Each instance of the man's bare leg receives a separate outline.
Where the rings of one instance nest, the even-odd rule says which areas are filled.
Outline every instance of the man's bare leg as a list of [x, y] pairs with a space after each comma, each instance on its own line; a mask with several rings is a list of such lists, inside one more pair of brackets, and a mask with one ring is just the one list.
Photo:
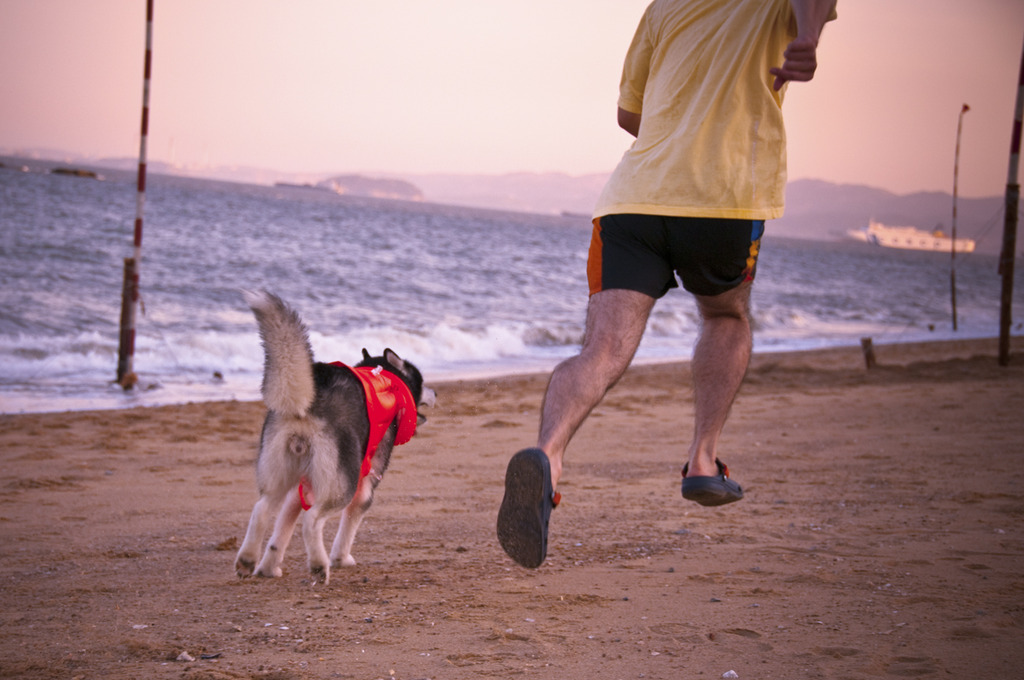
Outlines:
[[621, 377], [632, 358], [643, 334], [654, 299], [644, 294], [625, 290], [608, 290], [591, 296], [588, 308], [586, 332], [580, 354], [559, 364], [552, 374], [543, 403], [538, 448], [520, 450], [510, 459], [505, 475], [505, 493], [498, 513], [496, 530], [499, 542], [507, 554], [520, 565], [529, 568], [538, 568], [546, 558], [549, 516], [559, 498], [554, 490], [562, 470], [562, 457], [571, 437], [612, 385]]
[[656, 299], [645, 294], [629, 290], [614, 289], [595, 293], [589, 301], [584, 339], [580, 354], [560, 363], [552, 373], [543, 402], [538, 447], [546, 453], [550, 461], [552, 483], [556, 486], [561, 474], [563, 455], [570, 440], [594, 407], [599, 403], [610, 388], [620, 379], [632, 360], [646, 327], [646, 322]]
[[747, 282], [732, 290], [717, 296], [696, 296], [703, 323], [692, 361], [692, 370], [695, 394], [695, 426], [694, 439], [689, 451], [687, 476], [713, 476], [719, 474], [715, 462], [717, 455], [717, 444], [733, 402], [739, 390], [750, 360], [752, 341], [749, 313], [751, 283]]

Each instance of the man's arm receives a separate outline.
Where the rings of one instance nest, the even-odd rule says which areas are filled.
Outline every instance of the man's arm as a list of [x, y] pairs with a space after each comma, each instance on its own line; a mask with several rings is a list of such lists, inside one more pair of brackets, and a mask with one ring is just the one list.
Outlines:
[[797, 26], [797, 37], [787, 47], [784, 54], [785, 61], [781, 67], [771, 68], [770, 73], [776, 76], [773, 86], [775, 90], [779, 90], [783, 84], [791, 80], [805, 82], [809, 81], [813, 78], [816, 68], [816, 50], [820, 36], [826, 22], [833, 16], [836, 0], [790, 0], [796, 18]]
[[641, 114], [631, 112], [619, 107], [617, 111], [617, 120], [620, 127], [637, 138], [641, 120]]

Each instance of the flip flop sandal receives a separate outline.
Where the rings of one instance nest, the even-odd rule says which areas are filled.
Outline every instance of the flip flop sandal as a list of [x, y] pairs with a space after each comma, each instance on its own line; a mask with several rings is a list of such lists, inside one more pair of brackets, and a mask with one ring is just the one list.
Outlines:
[[541, 449], [533, 448], [520, 451], [513, 456], [508, 465], [505, 480], [505, 494], [497, 517], [497, 533], [500, 544], [507, 554], [520, 565], [529, 568], [538, 568], [546, 558], [548, 528], [550, 513], [560, 500], [560, 494], [553, 491], [548, 457]]
[[684, 498], [698, 503], [705, 506], [717, 506], [741, 500], [744, 496], [743, 490], [739, 484], [729, 478], [728, 467], [716, 459], [719, 475], [715, 476], [701, 476], [687, 477], [688, 464], [684, 465], [682, 472], [683, 477], [681, 491]]

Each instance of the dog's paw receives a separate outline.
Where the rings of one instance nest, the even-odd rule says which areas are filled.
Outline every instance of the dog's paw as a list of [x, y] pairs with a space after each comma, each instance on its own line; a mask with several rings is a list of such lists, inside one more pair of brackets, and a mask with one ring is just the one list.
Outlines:
[[244, 578], [252, 575], [255, 568], [255, 564], [253, 560], [240, 557], [236, 559], [235, 566], [236, 574], [240, 577]]
[[331, 567], [333, 568], [350, 567], [355, 566], [357, 563], [355, 559], [350, 555], [342, 557], [336, 557], [332, 559]]
[[325, 585], [329, 584], [329, 567], [326, 565], [311, 565], [310, 570], [311, 578], [314, 584], [321, 583]]
[[256, 572], [256, 576], [266, 578], [280, 578], [283, 574], [283, 570], [279, 567], [262, 567]]

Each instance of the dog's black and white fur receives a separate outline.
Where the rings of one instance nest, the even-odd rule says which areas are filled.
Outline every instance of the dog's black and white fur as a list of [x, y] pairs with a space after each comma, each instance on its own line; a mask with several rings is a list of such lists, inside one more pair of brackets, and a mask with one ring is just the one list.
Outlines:
[[[371, 473], [360, 479], [360, 470], [368, 443], [370, 429], [364, 390], [359, 380], [349, 369], [314, 361], [306, 327], [297, 313], [277, 296], [263, 291], [244, 293], [256, 317], [265, 352], [265, 362], [262, 395], [268, 410], [263, 426], [256, 471], [260, 497], [253, 509], [246, 535], [235, 562], [236, 573], [243, 577], [252, 575], [280, 577], [282, 560], [302, 509], [299, 488], [301, 482], [307, 495], [312, 490], [311, 506], [303, 520], [303, 536], [313, 581], [328, 583], [331, 567], [355, 565], [350, 549], [361, 520], [372, 503], [374, 491], [387, 467], [398, 428], [397, 418], [388, 429], [373, 456]], [[363, 360], [356, 366], [380, 366], [407, 383], [417, 407], [433, 405], [434, 392], [424, 386], [420, 371], [388, 348], [381, 357], [372, 357], [363, 349]], [[329, 557], [323, 545], [323, 531], [326, 520], [340, 511], [342, 519]], [[278, 515], [270, 540], [257, 566], [259, 551], [271, 517]]]

